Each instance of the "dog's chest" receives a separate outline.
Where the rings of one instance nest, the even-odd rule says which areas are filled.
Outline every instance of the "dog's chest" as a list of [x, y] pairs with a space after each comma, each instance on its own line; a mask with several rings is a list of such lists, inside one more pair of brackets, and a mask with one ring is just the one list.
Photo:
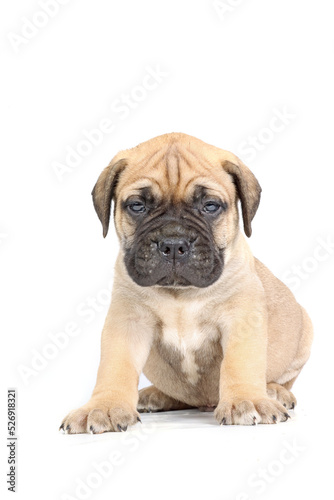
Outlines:
[[195, 302], [171, 308], [166, 307], [165, 313], [161, 316], [162, 322], [161, 330], [158, 340], [160, 354], [169, 365], [182, 377], [186, 377], [187, 381], [194, 385], [198, 383], [201, 376], [206, 370], [208, 364], [212, 362], [213, 356], [213, 352], [218, 350], [217, 346], [219, 343], [219, 332], [218, 328], [210, 319], [208, 312], [203, 304]]

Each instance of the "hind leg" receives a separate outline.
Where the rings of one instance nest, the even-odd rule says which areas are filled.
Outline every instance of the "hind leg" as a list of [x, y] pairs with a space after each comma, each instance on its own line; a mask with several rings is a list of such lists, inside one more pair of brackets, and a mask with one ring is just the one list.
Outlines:
[[274, 382], [268, 383], [267, 386], [267, 391], [269, 396], [278, 400], [278, 401], [289, 409], [293, 409], [296, 404], [296, 399], [290, 390], [292, 387], [295, 381], [309, 357], [313, 338], [313, 329], [311, 321], [305, 310], [302, 307], [302, 316], [303, 320], [302, 327], [302, 334], [300, 338], [298, 351], [295, 358], [286, 372]]
[[285, 407], [288, 409], [294, 409], [297, 403], [296, 398], [288, 388], [287, 386], [288, 384], [291, 388], [293, 381], [290, 385], [291, 380], [287, 383], [283, 385], [285, 386], [273, 382], [267, 384], [267, 393], [270, 398], [275, 399], [281, 403]]
[[297, 377], [297, 376], [295, 377], [289, 381], [281, 385], [283, 385], [283, 387], [284, 387], [288, 390], [290, 390], [292, 387]]
[[139, 391], [139, 400], [137, 406], [137, 410], [140, 412], [151, 412], [166, 411], [186, 409], [192, 408], [192, 407], [182, 402], [172, 398], [165, 394], [154, 386], [153, 385], [148, 387], [144, 388]]

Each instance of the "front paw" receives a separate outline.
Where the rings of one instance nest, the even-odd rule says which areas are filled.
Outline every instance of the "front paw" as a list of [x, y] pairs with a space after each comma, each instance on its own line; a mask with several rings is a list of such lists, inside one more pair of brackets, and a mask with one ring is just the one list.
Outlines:
[[128, 403], [116, 403], [104, 401], [98, 401], [96, 402], [90, 402], [86, 405], [69, 413], [65, 418], [60, 426], [60, 430], [64, 430], [65, 433], [75, 434], [82, 433], [89, 433], [98, 434], [106, 432], [117, 432], [126, 431], [128, 426], [136, 424], [140, 419], [138, 412]]
[[230, 425], [234, 424], [245, 425], [255, 425], [259, 423], [268, 424], [274, 424], [288, 420], [290, 416], [287, 412], [285, 407], [277, 401], [267, 398], [251, 400], [244, 400], [220, 401], [214, 413], [215, 417], [219, 424], [224, 425]]

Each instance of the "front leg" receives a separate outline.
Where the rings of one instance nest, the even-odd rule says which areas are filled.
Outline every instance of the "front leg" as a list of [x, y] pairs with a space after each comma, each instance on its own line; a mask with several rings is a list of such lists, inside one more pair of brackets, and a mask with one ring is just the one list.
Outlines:
[[224, 356], [221, 367], [220, 375], [219, 402], [215, 412], [215, 416], [218, 422], [223, 425], [233, 424], [252, 425], [259, 423], [274, 423], [285, 421], [289, 418], [286, 408], [278, 402], [268, 398], [266, 388], [267, 348], [267, 314], [266, 309], [262, 304], [261, 298], [252, 297], [251, 301], [240, 296], [234, 303], [242, 305], [242, 310], [236, 306], [232, 308], [224, 321], [225, 325], [222, 343]]
[[103, 330], [101, 344], [101, 357], [95, 389], [89, 402], [82, 407], [71, 412], [64, 419], [60, 427], [67, 433], [101, 433], [109, 431], [125, 431], [127, 427], [141, 421], [137, 411], [138, 393], [138, 383], [139, 377], [147, 358], [150, 348], [153, 330], [150, 326], [151, 319], [137, 307], [135, 311], [130, 304], [114, 298], [110, 307]]

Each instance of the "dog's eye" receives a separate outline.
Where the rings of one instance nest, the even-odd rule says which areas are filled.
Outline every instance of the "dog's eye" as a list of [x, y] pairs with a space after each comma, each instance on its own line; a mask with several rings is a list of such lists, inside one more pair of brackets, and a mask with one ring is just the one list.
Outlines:
[[206, 202], [203, 207], [203, 211], [207, 213], [214, 213], [218, 211], [220, 207], [220, 205], [219, 204], [215, 202], [209, 201], [210, 202]]
[[146, 208], [144, 204], [143, 203], [138, 201], [139, 202], [134, 202], [128, 205], [128, 207], [132, 212], [137, 213], [141, 213], [145, 212]]

